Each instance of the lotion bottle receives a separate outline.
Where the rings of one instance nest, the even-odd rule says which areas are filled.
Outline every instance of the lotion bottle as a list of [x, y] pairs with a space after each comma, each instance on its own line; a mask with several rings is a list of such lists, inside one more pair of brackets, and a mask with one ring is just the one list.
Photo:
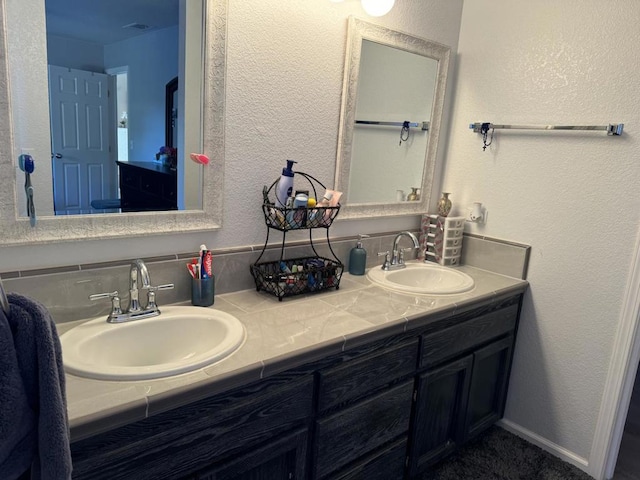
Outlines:
[[282, 174], [276, 186], [276, 206], [282, 208], [286, 206], [288, 198], [292, 196], [293, 188], [294, 173], [292, 169], [294, 163], [298, 163], [292, 160], [287, 160], [287, 166], [282, 170]]
[[349, 261], [349, 273], [353, 275], [365, 275], [367, 253], [362, 244], [362, 238], [368, 237], [368, 235], [358, 235], [358, 240], [356, 246], [350, 250]]

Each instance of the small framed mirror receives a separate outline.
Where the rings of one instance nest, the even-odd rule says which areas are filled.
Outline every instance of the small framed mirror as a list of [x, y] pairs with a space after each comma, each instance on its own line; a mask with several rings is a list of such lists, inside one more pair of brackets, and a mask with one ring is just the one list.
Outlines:
[[350, 218], [418, 214], [426, 212], [429, 204], [434, 174], [449, 62], [450, 48], [444, 45], [350, 17], [340, 122], [335, 184], [336, 189], [343, 192], [341, 218]]

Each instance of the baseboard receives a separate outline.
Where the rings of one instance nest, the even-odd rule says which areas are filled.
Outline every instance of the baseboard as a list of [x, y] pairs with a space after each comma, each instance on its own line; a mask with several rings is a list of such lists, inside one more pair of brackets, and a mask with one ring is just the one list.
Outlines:
[[525, 428], [506, 419], [502, 419], [498, 421], [498, 425], [508, 431], [539, 447], [564, 461], [573, 465], [589, 474], [588, 470], [589, 464], [588, 460], [548, 440]]

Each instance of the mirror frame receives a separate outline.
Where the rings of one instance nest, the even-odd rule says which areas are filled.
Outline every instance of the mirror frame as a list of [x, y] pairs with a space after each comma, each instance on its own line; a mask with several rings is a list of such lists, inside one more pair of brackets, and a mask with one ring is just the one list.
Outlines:
[[175, 146], [173, 139], [178, 126], [174, 122], [174, 109], [176, 108], [174, 104], [174, 99], [177, 94], [179, 81], [179, 77], [175, 77], [166, 84], [165, 89], [165, 141], [164, 145], [177, 148], [177, 143]]
[[[14, 145], [7, 52], [6, 26], [0, 21], [0, 117], [5, 119], [5, 127], [0, 130], [0, 179], [6, 179], [0, 182], [0, 245], [8, 246], [149, 235], [215, 230], [222, 227], [224, 181], [226, 52], [228, 0], [204, 0], [204, 23], [203, 114], [202, 123], [203, 151], [210, 159], [209, 166], [203, 167], [202, 210], [194, 210], [38, 217], [36, 226], [31, 228], [28, 217], [18, 217], [17, 192], [19, 182], [14, 180], [18, 171], [18, 147]], [[6, 0], [0, 0], [0, 18], [5, 18]], [[190, 161], [184, 153], [184, 161]], [[37, 190], [35, 196], [37, 212]]]
[[445, 95], [449, 65], [450, 50], [448, 46], [367, 22], [352, 16], [349, 19], [341, 109], [338, 140], [335, 183], [337, 190], [343, 192], [343, 198], [348, 199], [349, 178], [351, 163], [359, 73], [363, 39], [434, 59], [438, 62], [435, 90], [430, 122], [421, 189], [421, 196], [419, 201], [412, 202], [351, 204], [346, 199], [341, 207], [340, 219], [409, 215], [426, 213], [429, 207], [433, 182]]

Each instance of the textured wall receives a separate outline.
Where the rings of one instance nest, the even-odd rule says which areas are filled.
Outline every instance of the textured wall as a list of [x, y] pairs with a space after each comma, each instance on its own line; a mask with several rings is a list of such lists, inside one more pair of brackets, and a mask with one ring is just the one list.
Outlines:
[[105, 46], [104, 51], [104, 63], [106, 69], [128, 66], [128, 114], [129, 160], [142, 161], [153, 161], [159, 148], [165, 144], [165, 99], [166, 83], [178, 75], [178, 47], [179, 31], [178, 27], [169, 27]]
[[[455, 96], [443, 185], [460, 208], [482, 200], [489, 211], [488, 223], [471, 231], [531, 244], [532, 248], [528, 279], [532, 284], [523, 309], [506, 413], [507, 419], [588, 460], [599, 409], [639, 223], [640, 201], [640, 173], [638, 135], [640, 120], [640, 98], [637, 87], [640, 3], [635, 1], [557, 0], [476, 0], [465, 2], [459, 47]], [[468, 123], [487, 121], [506, 124], [592, 124], [625, 123], [624, 137], [608, 137], [602, 132], [499, 131], [492, 145], [483, 153], [480, 135], [470, 132]]]
[[[12, 118], [0, 118], [0, 128], [7, 129], [11, 126], [16, 137], [22, 139], [21, 143], [14, 145], [11, 154], [16, 159], [22, 152], [31, 154], [35, 160], [35, 167], [38, 173], [33, 175], [31, 179], [35, 192], [34, 196], [38, 215], [53, 215], [53, 189], [50, 169], [39, 168], [40, 162], [49, 162], [51, 149], [49, 136], [42, 136], [40, 132], [50, 130], [48, 111], [46, 49], [46, 36], [43, 27], [45, 19], [44, 2], [40, 0], [6, 1], [3, 21], [8, 35], [12, 38], [20, 38], [20, 42], [7, 43], [10, 98], [20, 98], [20, 106], [12, 110]], [[16, 168], [18, 182], [16, 194], [18, 201], [18, 208], [21, 215], [26, 217], [26, 196], [24, 190], [24, 175]]]
[[[225, 212], [224, 227], [219, 236], [222, 242], [262, 243], [265, 233], [256, 206], [261, 202], [260, 193], [263, 185], [270, 185], [280, 174], [287, 158], [299, 161], [297, 169], [311, 174], [331, 188], [334, 176], [348, 16], [352, 14], [376, 23], [449, 45], [456, 50], [462, 2], [422, 1], [399, 2], [387, 16], [377, 19], [366, 16], [358, 2], [333, 3], [327, 0], [315, 0], [311, 2], [293, 2], [253, 0], [231, 1], [229, 17], [225, 193]], [[361, 228], [355, 222], [333, 224], [332, 234], [394, 230], [393, 221], [367, 220]], [[407, 218], [403, 228], [418, 228], [416, 218]]]
[[[203, 234], [157, 235], [152, 237], [84, 242], [84, 249], [72, 243], [30, 247], [28, 251], [21, 247], [3, 247], [0, 253], [0, 271], [79, 263], [93, 260], [112, 260], [164, 254], [197, 248], [203, 241], [215, 248], [261, 244], [266, 234], [260, 206], [262, 186], [271, 183], [279, 176], [287, 158], [300, 160], [300, 170], [313, 174], [329, 186], [333, 184], [348, 16], [355, 15], [376, 23], [451, 46], [453, 53], [457, 48], [463, 0], [427, 0], [399, 2], [389, 14], [379, 19], [367, 17], [357, 1], [335, 4], [328, 0], [298, 1], [264, 0], [229, 0], [225, 180], [223, 229]], [[333, 224], [332, 236], [419, 228], [419, 218], [415, 217], [351, 220]], [[0, 120], [0, 128], [8, 128], [5, 118]]]

